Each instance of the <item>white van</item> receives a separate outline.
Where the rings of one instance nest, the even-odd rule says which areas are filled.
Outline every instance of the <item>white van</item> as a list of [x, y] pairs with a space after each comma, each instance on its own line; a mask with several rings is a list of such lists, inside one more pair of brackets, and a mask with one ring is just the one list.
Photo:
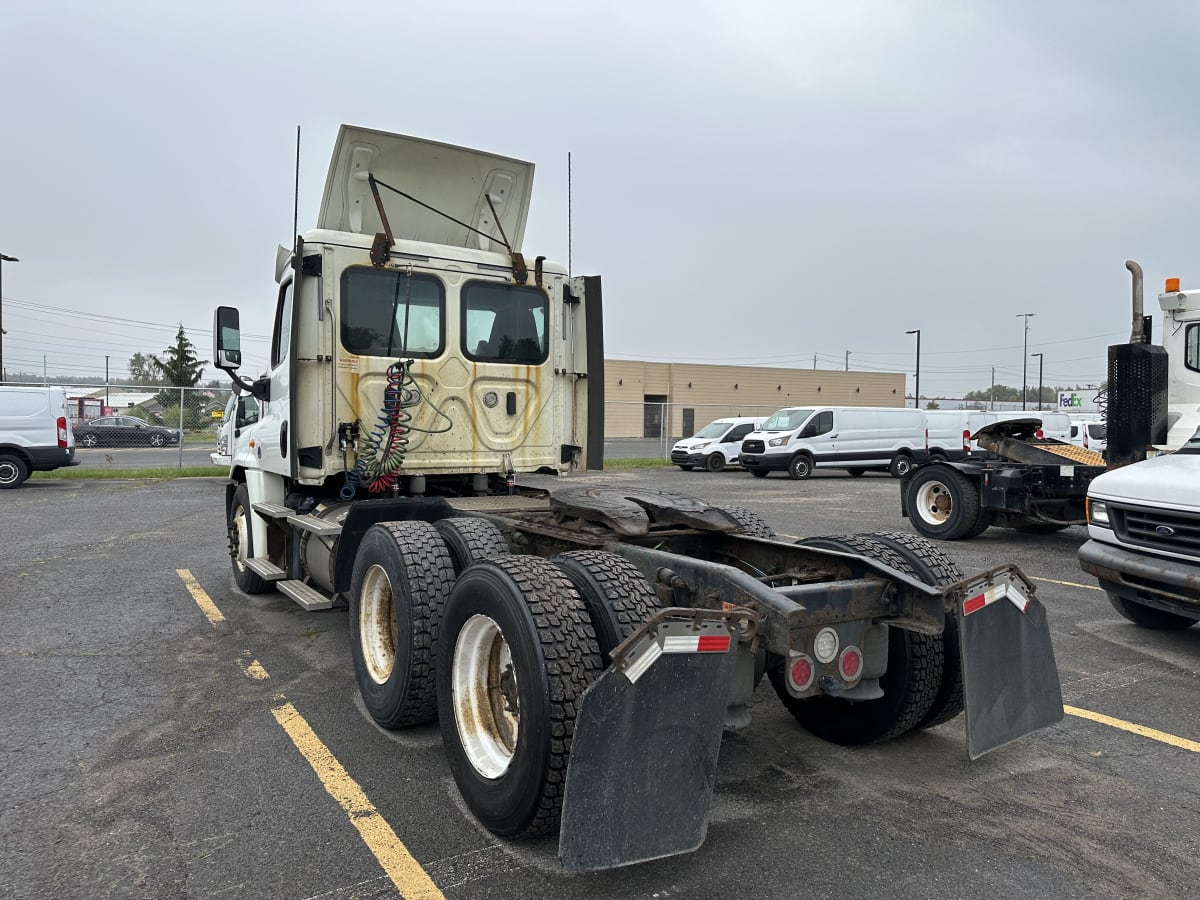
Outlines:
[[73, 431], [69, 421], [65, 391], [61, 388], [0, 386], [0, 489], [18, 487], [35, 471], [48, 471], [77, 464]]
[[999, 422], [1039, 415], [1021, 411], [1002, 412], [964, 409], [960, 410], [926, 410], [925, 414], [927, 426], [925, 446], [929, 462], [962, 459], [972, 454], [985, 452], [973, 438], [982, 427]]
[[711, 472], [718, 472], [727, 466], [738, 464], [740, 447], [744, 438], [761, 426], [766, 417], [735, 417], [719, 419], [710, 423], [690, 437], [681, 440], [674, 445], [670, 454], [671, 462], [685, 471], [701, 466]]
[[1107, 436], [1106, 425], [1103, 421], [1073, 420], [1070, 425], [1070, 430], [1068, 440], [1072, 444], [1101, 453], [1105, 452], [1107, 445]]
[[925, 415], [920, 409], [853, 407], [790, 407], [776, 411], [762, 426], [743, 441], [739, 456], [740, 464], [757, 477], [764, 477], [771, 471], [786, 471], [791, 479], [807, 478], [815, 467], [842, 468], [855, 477], [870, 469], [889, 470], [894, 477], [904, 477], [914, 466], [914, 457], [923, 453], [925, 437]]

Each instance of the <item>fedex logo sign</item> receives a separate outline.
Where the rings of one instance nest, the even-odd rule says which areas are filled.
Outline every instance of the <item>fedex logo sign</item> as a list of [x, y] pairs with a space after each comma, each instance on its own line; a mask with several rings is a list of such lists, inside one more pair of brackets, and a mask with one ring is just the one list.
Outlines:
[[1075, 409], [1082, 408], [1083, 402], [1082, 396], [1077, 393], [1059, 392], [1059, 409]]

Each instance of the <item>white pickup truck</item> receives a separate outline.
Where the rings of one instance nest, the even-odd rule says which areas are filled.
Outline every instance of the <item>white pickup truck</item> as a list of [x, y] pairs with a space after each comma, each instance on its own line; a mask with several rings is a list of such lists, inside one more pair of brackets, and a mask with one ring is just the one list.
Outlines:
[[1104, 473], [1091, 482], [1087, 497], [1089, 541], [1080, 548], [1078, 555], [1081, 568], [1097, 577], [1113, 606], [1126, 618], [1141, 626], [1158, 629], [1183, 629], [1200, 622], [1200, 429], [1179, 450]]

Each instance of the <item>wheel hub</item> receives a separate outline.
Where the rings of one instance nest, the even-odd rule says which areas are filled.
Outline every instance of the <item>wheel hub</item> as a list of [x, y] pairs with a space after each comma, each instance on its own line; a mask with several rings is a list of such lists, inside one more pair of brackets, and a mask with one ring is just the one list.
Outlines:
[[949, 517], [953, 508], [952, 498], [946, 486], [939, 482], [933, 481], [922, 485], [917, 494], [917, 510], [925, 521], [936, 524], [943, 524]]
[[389, 680], [395, 668], [397, 636], [392, 586], [386, 572], [379, 564], [371, 566], [364, 575], [360, 598], [359, 627], [359, 638], [362, 655], [369, 676], [376, 684], [383, 685]]
[[520, 713], [519, 686], [510, 647], [497, 623], [487, 616], [473, 615], [465, 622], [455, 643], [451, 677], [452, 700], [458, 734], [467, 758], [479, 774], [487, 778], [497, 778], [507, 770], [515, 752], [519, 735]]

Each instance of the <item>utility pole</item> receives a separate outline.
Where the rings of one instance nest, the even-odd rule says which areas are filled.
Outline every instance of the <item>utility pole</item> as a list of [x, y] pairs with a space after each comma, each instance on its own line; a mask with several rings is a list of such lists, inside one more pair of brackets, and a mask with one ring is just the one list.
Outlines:
[[1017, 314], [1016, 317], [1024, 317], [1024, 328], [1023, 367], [1022, 402], [1022, 410], [1027, 410], [1027, 362], [1029, 354], [1027, 349], [1028, 343], [1029, 319], [1037, 314], [1028, 311], [1027, 313]]
[[991, 388], [989, 396], [990, 398], [990, 409], [994, 411], [995, 397], [995, 368], [994, 365], [991, 369]]
[[4, 383], [5, 379], [5, 370], [3, 362], [3, 335], [5, 334], [2, 322], [2, 305], [3, 299], [2, 280], [3, 262], [10, 262], [12, 263], [19, 262], [19, 258], [0, 253], [0, 383]]
[[110, 406], [109, 397], [109, 386], [110, 382], [109, 371], [109, 361], [110, 357], [107, 355], [105, 356], [106, 364], [105, 384], [106, 390], [105, 405], [106, 407]]
[[817, 354], [813, 354], [813, 370], [815, 371], [817, 368]]
[[848, 371], [848, 364], [850, 352], [848, 349], [845, 353], [845, 371], [849, 372]]
[[920, 396], [919, 388], [920, 364], [921, 329], [906, 331], [906, 334], [916, 334], [916, 370], [915, 381], [914, 408], [920, 408], [919, 404]]
[[1044, 353], [1036, 353], [1030, 354], [1030, 356], [1039, 358], [1039, 386], [1037, 398], [1038, 398], [1038, 410], [1040, 411], [1042, 407], [1043, 373]]

